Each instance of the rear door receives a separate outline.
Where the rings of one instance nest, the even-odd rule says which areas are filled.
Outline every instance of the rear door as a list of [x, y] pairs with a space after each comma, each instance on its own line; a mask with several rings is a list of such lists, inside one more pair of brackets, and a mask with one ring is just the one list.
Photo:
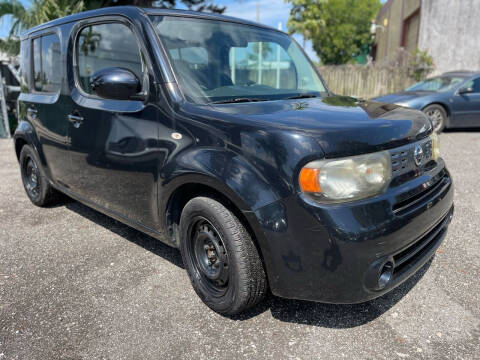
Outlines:
[[35, 34], [29, 39], [22, 42], [22, 56], [30, 57], [30, 68], [21, 71], [30, 71], [29, 83], [22, 85], [21, 94], [19, 98], [19, 104], [23, 109], [29, 122], [33, 124], [41, 147], [40, 151], [45, 157], [45, 168], [53, 181], [62, 183], [66, 176], [68, 159], [67, 148], [67, 120], [61, 116], [64, 105], [61, 94], [63, 73], [62, 50], [60, 36], [56, 29], [50, 29], [45, 32]]
[[460, 127], [480, 127], [480, 77], [467, 81], [461, 88], [472, 88], [473, 92], [469, 93], [459, 94], [457, 93], [454, 97], [452, 107], [454, 115], [453, 116], [453, 126]]
[[[159, 127], [159, 110], [154, 100], [156, 96], [153, 76], [141, 38], [137, 34], [133, 26], [123, 18], [109, 17], [107, 21], [89, 20], [81, 24], [74, 30], [71, 38], [73, 50], [69, 64], [73, 77], [70, 108], [66, 116], [69, 120], [68, 132], [70, 140], [70, 169], [69, 188], [76, 194], [115, 214], [153, 228], [157, 226], [157, 181], [159, 164], [163, 162], [164, 153], [156, 151]], [[89, 77], [97, 71], [108, 67], [120, 67], [132, 70], [143, 84], [143, 91], [151, 101], [123, 100], [111, 100], [98, 97], [92, 90], [89, 84]]]

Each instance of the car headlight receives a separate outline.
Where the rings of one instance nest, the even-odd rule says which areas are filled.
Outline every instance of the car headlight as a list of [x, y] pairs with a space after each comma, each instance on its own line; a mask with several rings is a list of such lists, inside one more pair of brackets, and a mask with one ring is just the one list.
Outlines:
[[432, 142], [432, 159], [436, 161], [437, 161], [440, 156], [440, 142], [439, 137], [436, 133], [432, 133], [430, 136], [430, 138]]
[[404, 107], [409, 107], [409, 104], [406, 102], [397, 102], [393, 104]]
[[301, 170], [299, 176], [299, 184], [302, 192], [309, 194], [316, 200], [322, 202], [331, 203], [358, 200], [374, 196], [383, 192], [389, 184], [392, 175], [391, 164], [391, 157], [388, 151], [380, 152], [338, 159], [323, 160], [313, 161], [305, 165]]

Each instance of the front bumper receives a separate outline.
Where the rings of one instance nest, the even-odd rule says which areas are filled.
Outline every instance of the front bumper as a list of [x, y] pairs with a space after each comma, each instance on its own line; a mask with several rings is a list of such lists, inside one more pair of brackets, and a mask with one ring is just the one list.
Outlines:
[[[441, 166], [408, 182], [389, 189], [385, 194], [368, 200], [348, 204], [320, 205], [299, 194], [259, 209], [256, 214], [265, 235], [262, 251], [267, 269], [271, 291], [276, 295], [282, 297], [333, 303], [355, 303], [367, 301], [386, 293], [410, 277], [430, 259], [444, 238], [453, 213], [453, 187], [452, 180], [442, 161]], [[382, 289], [378, 285], [378, 277], [383, 265], [388, 262], [393, 263], [393, 272], [389, 282]]]

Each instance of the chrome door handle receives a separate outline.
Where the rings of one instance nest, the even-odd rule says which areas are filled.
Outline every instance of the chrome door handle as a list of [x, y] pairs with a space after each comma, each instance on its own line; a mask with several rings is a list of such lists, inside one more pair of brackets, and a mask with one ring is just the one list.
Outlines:
[[79, 128], [83, 121], [84, 120], [83, 117], [71, 114], [70, 114], [67, 116], [69, 121], [73, 123], [73, 125], [75, 128]]

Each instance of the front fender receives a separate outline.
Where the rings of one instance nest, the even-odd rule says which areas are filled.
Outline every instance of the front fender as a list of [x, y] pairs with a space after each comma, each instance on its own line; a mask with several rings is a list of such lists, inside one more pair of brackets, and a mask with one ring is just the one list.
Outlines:
[[265, 235], [270, 231], [285, 232], [283, 200], [290, 197], [297, 192], [296, 179], [300, 167], [309, 161], [324, 158], [324, 153], [316, 136], [302, 131], [272, 127], [267, 124], [231, 124], [206, 118], [199, 122], [187, 121], [188, 131], [183, 131], [184, 135], [188, 134], [191, 139], [186, 146], [172, 153], [160, 174], [159, 195], [159, 219], [163, 229], [168, 231], [171, 243], [177, 245], [178, 240], [167, 223], [167, 210], [173, 194], [178, 194], [183, 184], [200, 184], [216, 190], [226, 197], [243, 215], [254, 235], [261, 252], [270, 283], [275, 284], [279, 274], [277, 260], [271, 250], [278, 245]]
[[187, 183], [197, 183], [209, 186], [219, 191], [230, 199], [241, 211], [253, 211], [278, 200], [282, 197], [278, 192], [260, 172], [246, 161], [242, 156], [226, 149], [196, 147], [181, 153], [164, 168], [162, 192], [159, 197], [167, 200], [176, 188]]

